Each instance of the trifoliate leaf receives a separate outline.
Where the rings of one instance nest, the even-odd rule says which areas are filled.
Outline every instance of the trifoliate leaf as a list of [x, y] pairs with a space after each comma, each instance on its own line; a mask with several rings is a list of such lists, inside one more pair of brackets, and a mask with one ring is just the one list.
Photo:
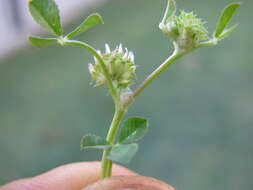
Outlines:
[[69, 37], [69, 39], [80, 34], [80, 33], [84, 32], [94, 26], [98, 24], [103, 24], [103, 20], [101, 16], [100, 15], [96, 13], [97, 14], [92, 14], [85, 19], [74, 31], [70, 32], [67, 36], [68, 39]]
[[29, 39], [32, 44], [40, 48], [48, 45], [52, 45], [57, 43], [57, 39], [55, 38], [44, 38], [33, 36], [29, 36]]
[[36, 22], [49, 31], [54, 33], [55, 35], [60, 36], [62, 35], [62, 29], [60, 19], [59, 11], [57, 6], [54, 0], [29, 0], [29, 9], [31, 14]]
[[119, 142], [119, 143], [124, 144], [136, 142], [142, 138], [146, 133], [148, 129], [148, 124], [147, 119], [139, 117], [132, 117], [134, 118], [130, 118], [124, 122], [124, 125], [120, 133]]
[[122, 164], [128, 164], [134, 156], [136, 153], [138, 149], [138, 144], [132, 143], [134, 144], [128, 144], [124, 145], [120, 144], [114, 146], [111, 151], [107, 157], [110, 160], [121, 163]]
[[225, 28], [226, 28], [233, 17], [237, 9], [240, 5], [240, 3], [232, 3], [230, 4], [226, 7], [225, 8], [222, 12], [218, 22], [216, 30], [214, 34], [215, 37], [217, 38], [221, 37], [220, 36], [223, 32]]
[[81, 149], [93, 148], [96, 149], [106, 149], [111, 147], [110, 143], [109, 143], [104, 139], [103, 138], [92, 134], [87, 134], [89, 135], [86, 135], [82, 137], [80, 145], [81, 145]]

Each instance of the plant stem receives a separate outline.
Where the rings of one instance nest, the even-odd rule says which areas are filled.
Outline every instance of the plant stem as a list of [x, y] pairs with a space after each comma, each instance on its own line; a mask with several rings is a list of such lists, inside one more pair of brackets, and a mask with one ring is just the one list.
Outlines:
[[[116, 107], [114, 116], [107, 136], [107, 141], [111, 143], [111, 144], [115, 144], [114, 143], [116, 136], [118, 130], [122, 119], [127, 111], [127, 109], [134, 101], [137, 96], [141, 94], [144, 89], [174, 62], [183, 55], [183, 53], [179, 53], [176, 49], [173, 54], [168, 58], [155, 70], [146, 78], [134, 92], [132, 96], [127, 100], [123, 106], [122, 105], [120, 110], [118, 107], [120, 106], [117, 106], [116, 101], [115, 103]], [[107, 157], [111, 150], [112, 149], [107, 149], [103, 151], [102, 162], [101, 178], [106, 178], [111, 176], [112, 170], [112, 161], [108, 160]]]
[[[109, 129], [106, 140], [113, 145], [115, 143], [115, 139], [122, 120], [126, 113], [129, 106], [135, 101], [136, 97], [142, 93], [144, 89], [158, 77], [159, 77], [161, 73], [165, 71], [168, 67], [178, 59], [183, 56], [187, 52], [181, 52], [176, 48], [171, 56], [169, 57], [156, 69], [139, 85], [131, 96], [124, 103], [120, 102], [120, 95], [115, 88], [111, 79], [108, 71], [102, 58], [93, 47], [83, 42], [73, 40], [63, 39], [64, 44], [71, 45], [75, 45], [83, 47], [89, 51], [97, 58], [101, 65], [106, 78], [108, 87], [114, 101], [115, 105], [115, 111], [114, 116]], [[111, 151], [111, 148], [108, 149], [104, 150], [102, 158], [101, 179], [106, 178], [112, 176], [112, 161], [106, 158]]]
[[[114, 87], [113, 82], [102, 58], [94, 48], [88, 44], [79, 41], [64, 39], [65, 38], [61, 39], [63, 45], [75, 45], [83, 47], [89, 51], [97, 58], [101, 65], [107, 81], [109, 90], [111, 94], [115, 104], [115, 113], [107, 136], [107, 141], [111, 143], [112, 144], [114, 144], [117, 132], [119, 128], [121, 122], [126, 112], [126, 109], [119, 109], [119, 95], [115, 88]], [[112, 172], [112, 161], [108, 160], [107, 157], [111, 150], [112, 149], [108, 149], [103, 152], [102, 161], [101, 178], [103, 178], [110, 177]]]
[[149, 75], [146, 78], [136, 89], [133, 93], [124, 104], [125, 107], [129, 107], [134, 101], [136, 97], [142, 93], [145, 88], [157, 78], [159, 77], [162, 72], [163, 72], [172, 64], [178, 59], [184, 55], [185, 53], [182, 52], [180, 53], [175, 49], [172, 55], [165, 60], [162, 64]]
[[115, 89], [111, 78], [108, 71], [107, 67], [106, 67], [104, 62], [102, 58], [94, 48], [88, 44], [80, 41], [75, 40], [71, 40], [65, 39], [63, 37], [63, 45], [75, 45], [83, 47], [92, 53], [98, 60], [102, 67], [102, 69], [106, 78], [107, 84], [108, 82], [108, 87], [114, 101], [117, 101], [117, 97], [118, 97], [116, 89]]
[[[129, 106], [133, 103], [137, 96], [141, 94], [146, 87], [153, 81], [173, 63], [178, 59], [184, 55], [186, 53], [180, 52], [182, 53], [179, 53], [176, 48], [175, 50], [171, 56], [169, 57], [156, 69], [139, 85], [134, 92], [127, 100], [121, 108], [120, 110], [117, 105], [120, 105], [115, 102], [116, 107], [114, 116], [107, 136], [107, 141], [111, 143], [112, 144], [114, 144], [115, 138], [121, 122]], [[112, 172], [112, 161], [108, 160], [107, 157], [111, 150], [110, 148], [105, 150], [104, 150], [102, 158], [101, 178], [106, 178], [111, 176]]]
[[[120, 124], [126, 112], [126, 110], [123, 110], [116, 107], [114, 116], [112, 121], [111, 124], [106, 140], [112, 144], [114, 144], [117, 133], [120, 126]], [[111, 150], [112, 149], [107, 149], [103, 151], [102, 161], [101, 178], [106, 178], [111, 176], [112, 172], [112, 161], [110, 161], [107, 157]]]
[[213, 46], [217, 44], [218, 43], [218, 39], [215, 38], [211, 39], [211, 40], [199, 43], [197, 47], [196, 48], [196, 49], [201, 47], [208, 46]]

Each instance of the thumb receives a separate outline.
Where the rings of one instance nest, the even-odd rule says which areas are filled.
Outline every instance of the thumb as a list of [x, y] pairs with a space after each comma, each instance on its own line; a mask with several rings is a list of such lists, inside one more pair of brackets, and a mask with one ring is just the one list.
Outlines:
[[[100, 162], [78, 162], [80, 163], [75, 163], [64, 165], [49, 171], [43, 174], [30, 178], [18, 180], [10, 183], [1, 187], [0, 186], [0, 190], [54, 190], [58, 189], [65, 190], [79, 190], [96, 181], [99, 180], [100, 164], [101, 166]], [[133, 172], [123, 167], [114, 164], [113, 169], [113, 176], [124, 175], [138, 175]]]

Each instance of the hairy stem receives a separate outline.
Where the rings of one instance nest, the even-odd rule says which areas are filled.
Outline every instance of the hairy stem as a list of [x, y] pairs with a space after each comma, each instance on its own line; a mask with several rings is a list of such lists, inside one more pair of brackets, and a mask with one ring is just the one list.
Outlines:
[[[111, 94], [115, 104], [115, 113], [108, 132], [106, 140], [112, 144], [116, 143], [115, 142], [115, 139], [122, 120], [123, 120], [129, 106], [135, 101], [136, 97], [140, 95], [146, 87], [150, 84], [157, 78], [172, 64], [186, 53], [178, 51], [176, 47], [172, 55], [169, 57], [156, 69], [139, 85], [131, 96], [124, 103], [120, 102], [120, 98], [119, 97], [120, 95], [114, 87], [113, 83], [109, 75], [109, 73], [102, 58], [93, 47], [83, 42], [72, 40], [64, 39], [64, 44], [71, 45], [75, 45], [83, 47], [92, 53], [99, 61], [103, 69], [103, 71], [106, 77], [107, 83], [110, 93]], [[107, 158], [107, 157], [111, 151], [111, 148], [104, 150], [102, 158], [101, 178], [106, 178], [111, 176], [112, 174], [112, 161]]]
[[172, 64], [178, 59], [184, 55], [184, 53], [179, 53], [176, 48], [175, 50], [171, 56], [169, 57], [157, 68], [149, 75], [146, 78], [136, 89], [134, 92], [128, 99], [123, 106], [128, 107], [135, 101], [136, 97], [140, 95], [147, 86], [151, 83], [157, 78], [159, 77], [162, 72], [163, 72]]
[[[107, 141], [111, 143], [112, 144], [114, 144], [116, 136], [117, 133], [120, 126], [120, 124], [128, 108], [135, 100], [137, 96], [141, 94], [146, 87], [153, 81], [160, 76], [161, 73], [165, 71], [168, 67], [178, 59], [184, 55], [185, 53], [177, 51], [177, 47], [170, 57], [169, 57], [156, 69], [138, 86], [134, 92], [127, 100], [121, 108], [122, 109], [118, 109], [117, 102], [115, 102], [116, 108], [116, 109], [109, 131], [107, 137]], [[107, 157], [111, 150], [112, 149], [107, 149], [103, 151], [102, 161], [101, 178], [106, 178], [111, 176], [112, 172], [112, 161], [108, 160]]]
[[[134, 101], [136, 97], [142, 93], [144, 89], [164, 71], [173, 63], [179, 58], [183, 56], [183, 53], [178, 53], [178, 52], [176, 49], [173, 54], [169, 57], [156, 69], [146, 78], [134, 92], [133, 94], [122, 107], [124, 108], [118, 110], [116, 105], [116, 109], [115, 114], [110, 127], [107, 137], [107, 141], [113, 144], [114, 144], [115, 139], [121, 122], [128, 108]], [[106, 149], [103, 153], [102, 160], [102, 164], [101, 177], [104, 178], [110, 177], [112, 172], [112, 161], [108, 160], [107, 157], [111, 150], [112, 149]]]
[[[112, 121], [111, 124], [107, 137], [107, 141], [113, 144], [115, 143], [115, 139], [122, 120], [126, 112], [126, 110], [123, 110], [119, 109], [116, 107], [115, 113]], [[112, 161], [110, 161], [107, 157], [111, 150], [112, 149], [107, 149], [103, 151], [102, 161], [101, 178], [106, 178], [111, 176], [112, 172]]]

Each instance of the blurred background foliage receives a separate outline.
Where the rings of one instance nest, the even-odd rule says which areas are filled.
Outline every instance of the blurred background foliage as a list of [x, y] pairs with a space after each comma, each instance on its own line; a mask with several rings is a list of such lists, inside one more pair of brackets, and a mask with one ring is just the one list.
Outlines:
[[[201, 49], [179, 61], [150, 86], [129, 111], [129, 116], [142, 116], [150, 118], [150, 131], [141, 143], [140, 151], [128, 167], [143, 175], [156, 177], [169, 183], [179, 189], [196, 190], [227, 190], [253, 190], [253, 146], [252, 142], [253, 130], [253, 68], [252, 59], [253, 39], [251, 35], [253, 31], [253, 25], [251, 25], [253, 1], [249, 0], [244, 0], [235, 20], [240, 24], [239, 29], [229, 38], [223, 41], [215, 47]], [[113, 112], [112, 102], [104, 88], [91, 88], [90, 79], [86, 64], [93, 61], [92, 56], [80, 48], [52, 46], [44, 49], [37, 49], [33, 47], [25, 48], [0, 64], [0, 184], [20, 178], [33, 176], [63, 164], [80, 161], [99, 160], [101, 154], [93, 150], [81, 152], [79, 148], [79, 140], [84, 133], [95, 133], [102, 136], [106, 134]], [[165, 1], [143, 0], [111, 0], [105, 5], [89, 12], [98, 12], [102, 14], [106, 24], [96, 27], [79, 38], [103, 50], [106, 42], [114, 46], [121, 42], [135, 52], [138, 76], [137, 81], [141, 80], [164, 60], [172, 50], [171, 43], [159, 30], [157, 26], [161, 19], [165, 5]], [[195, 0], [187, 1], [177, 0], [178, 7], [187, 10], [192, 10], [207, 21], [209, 30], [213, 31], [221, 9], [231, 1], [227, 0], [215, 0], [211, 1]], [[83, 16], [78, 20], [74, 21], [69, 29], [82, 20]], [[87, 11], [84, 16], [88, 15]]]

